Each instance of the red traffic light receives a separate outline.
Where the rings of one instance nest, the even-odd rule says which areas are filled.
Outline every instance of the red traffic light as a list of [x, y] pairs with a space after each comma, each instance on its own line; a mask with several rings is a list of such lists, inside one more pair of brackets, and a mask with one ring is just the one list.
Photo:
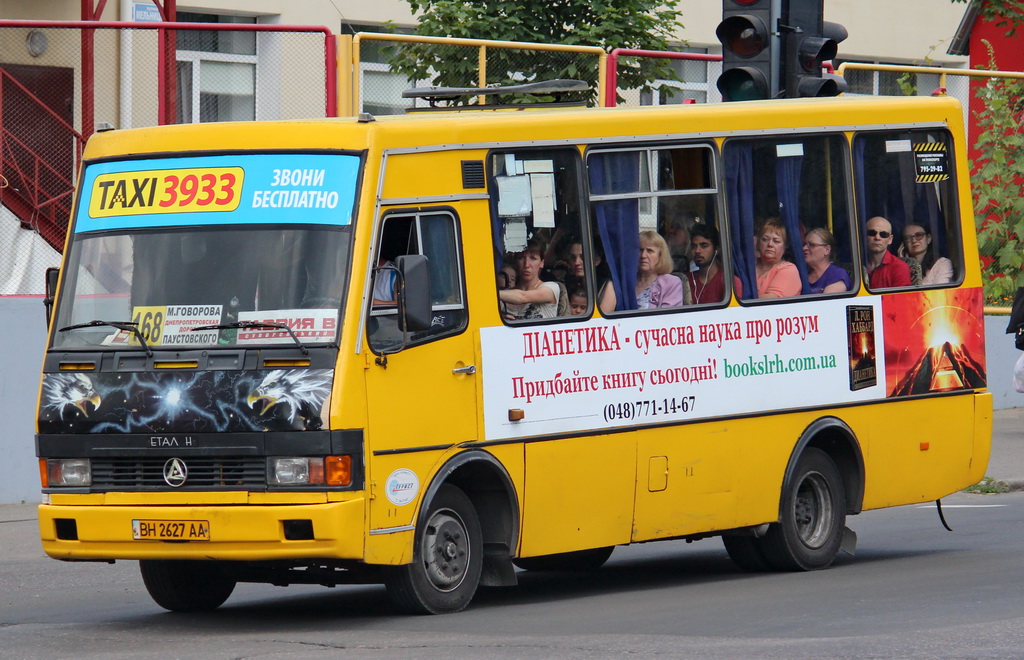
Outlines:
[[769, 29], [762, 20], [755, 16], [744, 14], [729, 16], [720, 23], [716, 31], [716, 35], [725, 48], [740, 57], [749, 58], [761, 53], [768, 45], [769, 35]]

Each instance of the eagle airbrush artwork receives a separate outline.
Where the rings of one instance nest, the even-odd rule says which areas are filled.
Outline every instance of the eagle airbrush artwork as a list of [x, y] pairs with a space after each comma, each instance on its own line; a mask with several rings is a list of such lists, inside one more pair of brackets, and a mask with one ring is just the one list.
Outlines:
[[39, 419], [39, 433], [236, 432], [318, 430], [323, 427], [323, 407], [330, 388], [333, 369], [284, 369], [276, 370], [231, 372], [226, 371], [159, 373], [72, 373], [48, 374], [44, 377]]

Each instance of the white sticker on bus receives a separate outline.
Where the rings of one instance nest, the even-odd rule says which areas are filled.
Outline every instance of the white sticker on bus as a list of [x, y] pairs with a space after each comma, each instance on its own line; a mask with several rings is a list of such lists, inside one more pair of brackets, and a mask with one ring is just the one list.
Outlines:
[[409, 469], [402, 468], [392, 472], [386, 481], [385, 492], [387, 499], [393, 504], [397, 506], [403, 506], [408, 504], [415, 500], [418, 494], [419, 486], [419, 481], [417, 475]]

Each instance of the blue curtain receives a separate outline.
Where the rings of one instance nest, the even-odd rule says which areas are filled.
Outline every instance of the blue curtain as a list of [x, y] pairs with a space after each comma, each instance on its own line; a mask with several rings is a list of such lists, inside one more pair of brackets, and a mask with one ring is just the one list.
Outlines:
[[757, 298], [756, 277], [754, 273], [755, 257], [753, 247], [754, 222], [753, 156], [751, 143], [728, 143], [724, 154], [726, 185], [727, 214], [729, 225], [729, 233], [732, 238], [730, 248], [735, 274], [740, 280], [743, 290], [743, 299], [748, 300]]
[[801, 231], [799, 213], [799, 197], [801, 173], [803, 157], [799, 156], [776, 157], [776, 190], [780, 208], [780, 219], [787, 232], [789, 243], [789, 249], [799, 272], [802, 284], [802, 290], [804, 294], [810, 293], [806, 264], [803, 259], [802, 242], [803, 235]]
[[[637, 310], [635, 289], [639, 259], [639, 199], [601, 201], [593, 203], [598, 228], [617, 301], [616, 310]], [[638, 189], [640, 152], [618, 152], [592, 155], [588, 162], [588, 174], [592, 194], [609, 194], [634, 192]]]

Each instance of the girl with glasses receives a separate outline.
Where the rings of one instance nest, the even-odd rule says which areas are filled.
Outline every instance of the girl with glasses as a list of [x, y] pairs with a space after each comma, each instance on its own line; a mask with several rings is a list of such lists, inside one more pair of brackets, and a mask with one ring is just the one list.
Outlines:
[[923, 276], [921, 281], [923, 285], [947, 283], [953, 280], [953, 268], [951, 260], [945, 257], [937, 257], [935, 248], [930, 230], [922, 225], [910, 224], [904, 229], [903, 238], [903, 244], [899, 247], [900, 257], [905, 255], [915, 259], [920, 263]]

